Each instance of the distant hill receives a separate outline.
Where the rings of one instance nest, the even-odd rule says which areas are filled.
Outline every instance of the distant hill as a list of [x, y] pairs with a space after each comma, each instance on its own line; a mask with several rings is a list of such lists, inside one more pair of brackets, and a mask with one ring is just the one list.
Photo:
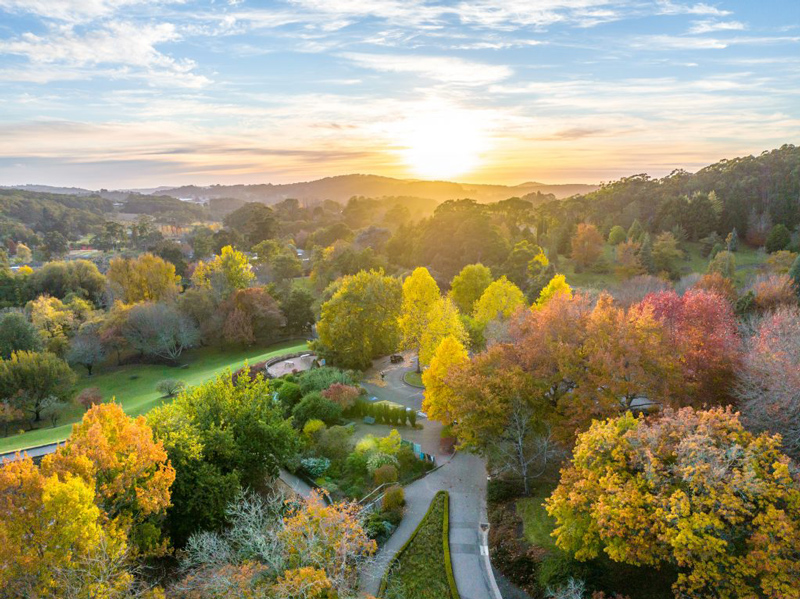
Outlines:
[[374, 197], [401, 196], [431, 199], [440, 202], [452, 199], [470, 198], [482, 202], [492, 202], [514, 197], [519, 197], [536, 193], [551, 194], [560, 199], [597, 190], [598, 185], [572, 184], [552, 185], [530, 182], [515, 186], [471, 184], [441, 181], [407, 180], [371, 175], [343, 175], [311, 181], [287, 184], [222, 185], [202, 186], [185, 186], [159, 191], [174, 197], [206, 199], [230, 198], [251, 202], [274, 204], [288, 198], [293, 198], [303, 201], [331, 200], [344, 203], [354, 196]]
[[86, 189], [74, 187], [60, 187], [44, 185], [26, 184], [25, 185], [7, 186], [0, 186], [0, 189], [13, 189], [34, 192], [53, 194], [79, 196], [84, 196], [97, 195], [97, 192]]

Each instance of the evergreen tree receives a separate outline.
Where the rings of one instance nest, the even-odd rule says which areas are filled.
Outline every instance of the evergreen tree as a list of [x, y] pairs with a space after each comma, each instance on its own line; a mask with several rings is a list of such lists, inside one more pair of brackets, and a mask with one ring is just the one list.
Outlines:
[[[648, 274], [655, 274], [655, 263], [653, 259], [653, 243], [649, 233], [644, 233], [642, 240], [642, 244], [639, 255], [639, 259], [643, 267], [644, 267]], [[635, 224], [639, 221], [635, 221], [634, 226]], [[630, 232], [628, 237], [631, 237]]]
[[636, 242], [640, 241], [645, 233], [641, 224], [638, 219], [635, 219], [628, 231], [627, 236], [629, 240]]

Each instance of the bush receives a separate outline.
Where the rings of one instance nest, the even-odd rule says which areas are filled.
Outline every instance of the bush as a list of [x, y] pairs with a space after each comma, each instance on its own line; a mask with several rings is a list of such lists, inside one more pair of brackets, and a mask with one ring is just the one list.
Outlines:
[[351, 441], [352, 431], [346, 427], [340, 426], [332, 426], [320, 434], [316, 446], [316, 452], [336, 462], [346, 459], [351, 450]]
[[590, 568], [588, 564], [576, 560], [560, 550], [549, 554], [544, 558], [539, 566], [537, 577], [537, 581], [540, 588], [559, 588], [568, 585], [570, 579], [586, 579], [591, 575]]
[[520, 482], [509, 481], [502, 479], [493, 479], [488, 482], [487, 489], [487, 499], [489, 504], [502, 503], [520, 496], [524, 493]]
[[91, 387], [82, 390], [75, 399], [77, 403], [87, 410], [93, 406], [103, 402], [103, 396], [99, 389], [95, 387]]
[[381, 467], [387, 465], [391, 465], [397, 467], [398, 463], [397, 459], [392, 455], [381, 452], [374, 452], [367, 459], [367, 471], [374, 476], [374, 472]]
[[165, 379], [156, 384], [156, 390], [164, 396], [167, 397], [173, 397], [182, 391], [186, 385], [184, 381], [176, 379]]
[[764, 312], [774, 310], [782, 306], [797, 306], [797, 296], [794, 283], [790, 277], [785, 275], [770, 275], [766, 277], [760, 277], [753, 286], [753, 291], [755, 294], [755, 306], [759, 311]]
[[387, 464], [376, 469], [373, 474], [374, 481], [377, 486], [384, 484], [397, 482], [398, 478], [398, 468], [391, 464]]
[[781, 224], [778, 224], [773, 226], [768, 235], [765, 244], [765, 248], [769, 254], [786, 249], [791, 241], [791, 233], [785, 225]]
[[302, 469], [315, 479], [324, 476], [330, 467], [330, 461], [326, 458], [316, 458], [313, 457], [300, 460]]
[[334, 383], [322, 392], [323, 397], [337, 404], [345, 411], [351, 408], [355, 405], [356, 401], [360, 395], [360, 391], [359, 387], [338, 383]]
[[316, 419], [312, 419], [307, 421], [303, 427], [303, 434], [309, 437], [313, 437], [317, 433], [322, 430], [326, 428], [325, 424], [322, 420]]
[[319, 393], [315, 392], [305, 396], [294, 408], [292, 412], [296, 426], [303, 427], [308, 420], [315, 419], [319, 419], [329, 425], [334, 424], [341, 418], [341, 408], [337, 405], [321, 396]]
[[297, 384], [287, 380], [286, 379], [277, 390], [277, 396], [286, 413], [290, 413], [301, 400], [303, 396], [301, 389]]
[[303, 372], [298, 378], [300, 388], [303, 396], [316, 391], [320, 392], [328, 388], [335, 383], [339, 383], [345, 385], [353, 385], [354, 381], [354, 377], [349, 373], [332, 367], [321, 367]]
[[397, 485], [388, 488], [382, 499], [382, 507], [384, 511], [392, 511], [399, 510], [405, 506], [405, 497], [404, 490], [401, 486]]

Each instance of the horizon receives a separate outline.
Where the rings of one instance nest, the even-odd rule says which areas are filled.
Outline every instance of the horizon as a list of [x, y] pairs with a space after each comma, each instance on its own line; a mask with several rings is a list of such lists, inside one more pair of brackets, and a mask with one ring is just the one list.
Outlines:
[[796, 141], [800, 133], [800, 6], [789, 0], [758, 4], [731, 0], [705, 2], [662, 0], [545, 0], [532, 7], [526, 2], [396, 0], [329, 2], [315, 0], [257, 1], [134, 0], [54, 1], [0, 0], [0, 72], [4, 113], [0, 118], [0, 183], [119, 189], [221, 184], [283, 184], [359, 172], [402, 179], [457, 181], [462, 183], [518, 185], [517, 181], [595, 184], [642, 172], [658, 178], [678, 168], [693, 172], [724, 158], [752, 155]]

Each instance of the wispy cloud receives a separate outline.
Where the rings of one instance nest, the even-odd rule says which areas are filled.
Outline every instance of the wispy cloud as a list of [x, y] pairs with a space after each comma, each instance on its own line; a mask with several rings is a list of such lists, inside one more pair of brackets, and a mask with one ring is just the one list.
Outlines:
[[720, 31], [739, 31], [745, 29], [745, 25], [741, 22], [733, 21], [701, 20], [703, 21], [695, 21], [689, 30], [689, 34], [702, 34]]
[[139, 6], [152, 6], [174, 3], [182, 3], [184, 0], [0, 0], [0, 9], [11, 12], [33, 14], [48, 19], [54, 19], [69, 22], [81, 22], [114, 15], [123, 9]]
[[658, 0], [659, 13], [667, 15], [701, 15], [722, 17], [730, 15], [731, 11], [721, 9], [716, 6], [703, 3], [686, 3], [674, 2], [670, 0]]
[[480, 86], [498, 82], [510, 77], [513, 72], [508, 66], [483, 63], [450, 57], [384, 54], [344, 53], [342, 56], [360, 66], [374, 71], [413, 74], [442, 83], [446, 83], [467, 86]]

